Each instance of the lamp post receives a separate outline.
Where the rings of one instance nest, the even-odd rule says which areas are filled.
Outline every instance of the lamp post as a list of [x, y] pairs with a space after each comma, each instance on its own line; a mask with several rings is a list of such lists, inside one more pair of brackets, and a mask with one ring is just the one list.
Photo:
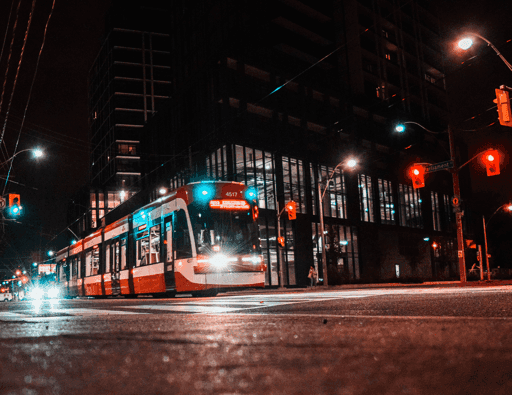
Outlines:
[[[467, 281], [465, 259], [464, 243], [462, 221], [462, 212], [459, 205], [460, 201], [459, 170], [477, 156], [474, 157], [460, 167], [457, 166], [456, 159], [455, 143], [454, 142], [453, 131], [449, 125], [447, 129], [449, 143], [450, 159], [453, 164], [453, 166], [450, 171], [452, 175], [453, 190], [454, 198], [453, 202], [455, 207], [457, 238], [457, 252], [459, 267], [460, 282], [464, 283]], [[444, 132], [434, 132], [426, 128], [417, 122], [408, 121], [396, 126], [395, 130], [400, 133], [405, 131], [405, 127], [404, 124], [414, 124], [419, 126], [426, 131], [433, 134], [439, 134]]]
[[356, 160], [350, 159], [345, 162], [343, 161], [339, 162], [335, 167], [325, 185], [323, 192], [322, 193], [321, 186], [322, 182], [318, 182], [319, 209], [320, 223], [321, 243], [322, 251], [321, 249], [322, 259], [323, 283], [326, 287], [328, 285], [327, 264], [326, 258], [325, 241], [324, 219], [323, 210], [323, 200], [329, 184], [333, 177], [336, 171], [341, 165], [346, 164], [346, 166], [350, 168], [354, 168], [357, 164]]
[[468, 33], [467, 37], [466, 37], [462, 39], [458, 42], [458, 46], [462, 49], [465, 50], [469, 49], [472, 45], [474, 41], [469, 37], [477, 37], [481, 39], [487, 43], [496, 53], [509, 69], [511, 72], [512, 70], [512, 66], [504, 57], [500, 52], [489, 40], [482, 36], [478, 34], [474, 33]]
[[[490, 279], [490, 272], [489, 259], [488, 248], [486, 230], [489, 223], [493, 216], [501, 209], [505, 209], [505, 207], [508, 211], [512, 211], [512, 203], [508, 203], [510, 204], [505, 204], [499, 207], [496, 210], [490, 217], [486, 223], [485, 216], [482, 216], [483, 222], [484, 241], [485, 249], [486, 259], [487, 275], [489, 281]], [[483, 260], [481, 260], [481, 265], [483, 265]]]
[[[38, 148], [33, 149], [32, 147], [31, 149], [27, 149], [21, 150], [17, 152], [11, 157], [5, 161], [1, 163], [0, 162], [0, 166], [2, 166], [8, 163], [13, 161], [14, 158], [20, 154], [24, 152], [30, 151], [34, 154], [32, 155], [36, 158], [41, 158], [44, 154], [42, 150]], [[5, 193], [5, 192], [9, 178], [12, 167], [12, 162], [11, 164], [5, 180], [4, 189], [3, 188], [2, 197]]]

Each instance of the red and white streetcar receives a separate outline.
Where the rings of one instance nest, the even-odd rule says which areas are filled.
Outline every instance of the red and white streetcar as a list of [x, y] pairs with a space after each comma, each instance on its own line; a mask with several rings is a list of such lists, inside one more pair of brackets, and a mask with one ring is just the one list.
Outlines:
[[191, 293], [199, 295], [214, 295], [223, 290], [257, 287], [264, 287], [266, 266], [261, 255], [257, 221], [258, 215], [257, 192], [243, 184], [234, 182], [199, 182], [180, 187], [171, 193], [96, 231], [73, 245], [56, 253], [57, 275], [66, 297], [85, 296], [104, 297], [110, 295], [135, 296], [139, 294], [170, 295], [177, 293]]

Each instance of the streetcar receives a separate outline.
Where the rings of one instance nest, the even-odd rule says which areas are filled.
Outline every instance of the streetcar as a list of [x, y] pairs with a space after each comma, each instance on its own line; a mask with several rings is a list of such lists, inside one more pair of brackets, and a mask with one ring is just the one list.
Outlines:
[[57, 278], [65, 297], [87, 296], [102, 297], [121, 295], [132, 297], [143, 294], [170, 296], [180, 293], [190, 293], [194, 295], [214, 296], [221, 291], [246, 288], [264, 287], [266, 266], [261, 253], [257, 221], [259, 213], [256, 190], [241, 183], [220, 181], [190, 183], [114, 222], [98, 229], [83, 239], [56, 253]]

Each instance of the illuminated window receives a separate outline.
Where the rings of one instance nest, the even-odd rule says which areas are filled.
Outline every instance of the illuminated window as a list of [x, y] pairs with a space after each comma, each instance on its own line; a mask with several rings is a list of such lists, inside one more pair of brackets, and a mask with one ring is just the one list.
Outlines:
[[359, 174], [358, 177], [359, 199], [360, 201], [360, 217], [361, 221], [368, 222], [375, 222], [374, 213], [374, 202], [372, 188], [372, 181], [371, 177], [363, 174]]
[[418, 189], [414, 189], [412, 186], [399, 184], [400, 224], [402, 226], [416, 228], [423, 228], [423, 222], [422, 217], [420, 193]]
[[378, 179], [379, 196], [380, 212], [380, 218], [382, 224], [396, 224], [395, 215], [395, 208], [393, 199], [392, 186], [391, 181], [384, 180], [382, 179]]
[[436, 231], [441, 231], [441, 218], [439, 201], [439, 197], [437, 192], [435, 192], [431, 191], [432, 216], [433, 218], [433, 230]]
[[312, 210], [313, 214], [318, 215], [318, 202], [319, 198], [318, 185], [323, 180], [327, 181], [332, 176], [331, 180], [324, 194], [326, 186], [322, 183], [321, 190], [324, 196], [323, 199], [323, 206], [324, 216], [339, 218], [347, 218], [346, 207], [346, 193], [345, 178], [343, 172], [339, 167], [333, 175], [334, 167], [321, 166], [317, 167], [316, 172], [314, 166], [310, 164], [311, 189], [312, 199]]
[[303, 161], [292, 158], [282, 157], [283, 175], [283, 185], [284, 189], [285, 203], [291, 200], [295, 201], [297, 204], [297, 212], [302, 213], [306, 213], [305, 190], [303, 165]]

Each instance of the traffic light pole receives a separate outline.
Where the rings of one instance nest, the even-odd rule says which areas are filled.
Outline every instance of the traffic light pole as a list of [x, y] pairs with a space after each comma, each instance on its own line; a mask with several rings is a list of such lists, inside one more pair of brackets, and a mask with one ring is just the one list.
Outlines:
[[[484, 238], [485, 250], [486, 260], [487, 274], [487, 278], [490, 282], [491, 277], [489, 263], [489, 257], [487, 241], [486, 228], [485, 216], [483, 216], [483, 224]], [[483, 259], [482, 254], [480, 254], [481, 260], [480, 264], [482, 268], [483, 266]]]
[[467, 280], [465, 259], [464, 242], [462, 220], [462, 212], [459, 205], [461, 201], [460, 197], [459, 174], [459, 169], [457, 165], [454, 139], [453, 132], [450, 126], [448, 126], [448, 131], [450, 154], [450, 158], [453, 162], [453, 168], [451, 169], [453, 184], [454, 199], [458, 204], [453, 206], [455, 206], [457, 237], [457, 245], [460, 281], [464, 284]]
[[323, 195], [321, 191], [321, 184], [319, 181], [318, 185], [319, 203], [320, 229], [321, 237], [321, 246], [322, 250], [321, 251], [322, 261], [323, 281], [323, 285], [328, 286], [327, 263], [326, 258], [325, 241], [324, 226], [323, 203]]
[[284, 288], [284, 259], [283, 248], [285, 248], [281, 246], [279, 241], [281, 237], [281, 226], [280, 218], [285, 209], [284, 207], [281, 211], [279, 206], [279, 202], [277, 200], [277, 245], [279, 260], [279, 284], [280, 288]]

